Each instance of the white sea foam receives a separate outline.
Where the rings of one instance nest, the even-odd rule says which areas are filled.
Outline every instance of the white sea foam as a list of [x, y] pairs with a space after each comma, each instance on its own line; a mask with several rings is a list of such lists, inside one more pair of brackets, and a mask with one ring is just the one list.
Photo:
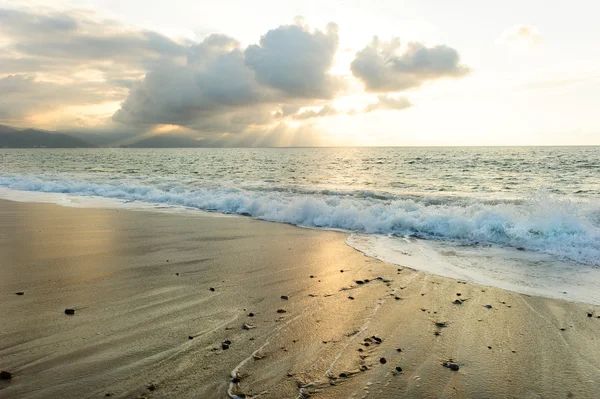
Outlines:
[[429, 273], [527, 294], [600, 305], [600, 268], [566, 261], [562, 261], [551, 255], [519, 250], [514, 248], [496, 245], [479, 246], [471, 245], [461, 245], [454, 242], [434, 240], [422, 240], [413, 238], [376, 235], [352, 234], [347, 238], [347, 244], [369, 256], [390, 263]]
[[600, 266], [600, 203], [579, 203], [554, 199], [544, 193], [521, 202], [485, 202], [474, 199], [458, 201], [438, 199], [434, 202], [416, 197], [407, 198], [323, 193], [304, 194], [288, 190], [251, 190], [233, 187], [208, 187], [192, 189], [175, 183], [137, 184], [133, 182], [109, 178], [101, 182], [27, 175], [0, 175], [0, 186], [12, 189], [88, 197], [98, 197], [151, 204], [157, 204], [252, 216], [259, 219], [311, 227], [341, 229], [358, 233], [403, 235], [461, 243], [496, 244], [549, 254], [563, 260], [569, 260], [588, 265]]

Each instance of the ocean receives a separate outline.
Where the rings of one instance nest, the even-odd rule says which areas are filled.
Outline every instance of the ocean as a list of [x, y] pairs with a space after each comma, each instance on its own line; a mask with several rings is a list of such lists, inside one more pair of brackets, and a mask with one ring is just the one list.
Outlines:
[[429, 147], [425, 148], [290, 148], [246, 149], [0, 149], [0, 197], [28, 201], [40, 200], [75, 206], [98, 205], [134, 208], [192, 212], [206, 211], [237, 215], [313, 228], [349, 231], [348, 244], [370, 256], [426, 272], [527, 293], [589, 303], [600, 304], [600, 186], [600, 147]]

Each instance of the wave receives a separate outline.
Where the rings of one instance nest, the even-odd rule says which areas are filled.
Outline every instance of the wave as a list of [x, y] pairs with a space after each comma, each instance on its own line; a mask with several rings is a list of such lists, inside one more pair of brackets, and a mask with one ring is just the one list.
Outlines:
[[554, 198], [544, 191], [519, 202], [487, 202], [475, 199], [464, 199], [460, 202], [428, 199], [415, 196], [404, 198], [374, 195], [362, 191], [356, 196], [326, 194], [316, 191], [310, 194], [281, 190], [255, 190], [236, 187], [218, 187], [190, 188], [175, 182], [145, 183], [112, 179], [100, 182], [81, 179], [54, 178], [46, 176], [0, 175], [0, 186], [19, 190], [101, 197], [158, 204], [166, 204], [219, 212], [252, 216], [259, 219], [308, 227], [337, 229], [368, 234], [406, 235], [420, 238], [459, 241], [468, 244], [498, 244], [551, 254], [561, 259], [600, 267], [600, 204], [575, 202]]

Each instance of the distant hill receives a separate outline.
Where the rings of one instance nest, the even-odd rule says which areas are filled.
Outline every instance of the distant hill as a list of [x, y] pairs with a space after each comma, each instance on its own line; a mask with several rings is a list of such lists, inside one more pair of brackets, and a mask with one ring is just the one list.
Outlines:
[[204, 143], [202, 141], [186, 136], [170, 135], [167, 134], [163, 135], [158, 135], [137, 141], [128, 145], [128, 147], [135, 148], [197, 148], [202, 147]]
[[27, 129], [21, 130], [4, 125], [0, 125], [0, 148], [87, 148], [95, 146], [81, 139], [57, 132], [50, 132], [33, 129]]

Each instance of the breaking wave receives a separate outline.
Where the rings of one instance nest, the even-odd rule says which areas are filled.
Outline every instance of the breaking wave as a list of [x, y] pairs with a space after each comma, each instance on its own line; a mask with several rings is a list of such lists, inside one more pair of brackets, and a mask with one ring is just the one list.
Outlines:
[[487, 201], [463, 198], [459, 201], [437, 197], [435, 202], [415, 195], [408, 197], [359, 191], [355, 193], [315, 190], [311, 193], [280, 189], [228, 187], [191, 188], [179, 183], [136, 183], [114, 179], [101, 182], [27, 175], [0, 175], [0, 186], [10, 189], [87, 196], [94, 196], [155, 204], [181, 206], [210, 211], [251, 216], [258, 219], [309, 227], [338, 229], [369, 234], [405, 235], [422, 238], [457, 241], [472, 244], [498, 244], [551, 254], [561, 259], [600, 267], [600, 204], [556, 199], [543, 191], [523, 201]]

